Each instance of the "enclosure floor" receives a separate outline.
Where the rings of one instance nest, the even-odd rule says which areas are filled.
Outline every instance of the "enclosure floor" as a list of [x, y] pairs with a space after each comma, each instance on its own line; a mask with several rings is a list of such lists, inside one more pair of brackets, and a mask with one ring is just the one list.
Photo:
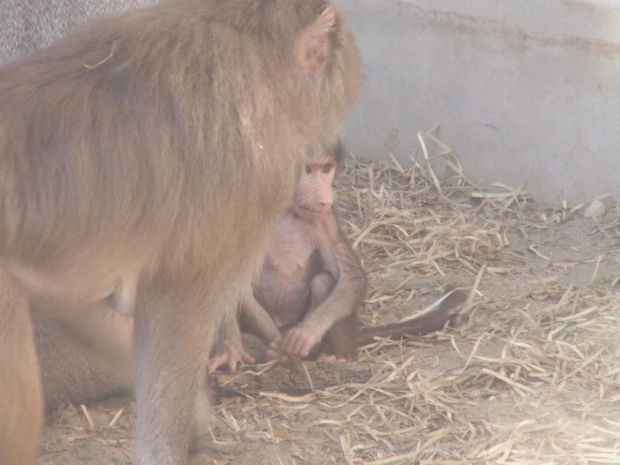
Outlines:
[[[453, 153], [429, 134], [424, 134], [427, 157], [421, 151], [412, 170], [403, 170], [398, 164], [364, 163], [350, 157], [338, 180], [337, 201], [343, 224], [370, 277], [369, 292], [360, 315], [367, 326], [397, 320], [416, 313], [435, 301], [448, 283], [456, 283], [470, 292], [470, 299], [456, 325], [429, 336], [379, 342], [360, 351], [360, 360], [376, 362], [381, 368], [369, 383], [340, 386], [300, 397], [274, 394], [226, 399], [214, 408], [210, 453], [198, 459], [199, 464], [275, 464], [464, 464], [487, 463], [553, 464], [620, 463], [620, 208], [614, 199], [602, 198], [606, 211], [594, 219], [583, 215], [589, 205], [548, 208], [535, 203], [522, 188], [483, 189], [466, 180]], [[73, 465], [134, 464], [134, 404], [128, 397], [86, 406], [95, 428], [91, 428], [81, 407], [70, 405], [48, 419], [36, 464]], [[109, 422], [122, 408], [122, 412], [112, 427]], [[446, 176], [437, 175], [447, 166]]]

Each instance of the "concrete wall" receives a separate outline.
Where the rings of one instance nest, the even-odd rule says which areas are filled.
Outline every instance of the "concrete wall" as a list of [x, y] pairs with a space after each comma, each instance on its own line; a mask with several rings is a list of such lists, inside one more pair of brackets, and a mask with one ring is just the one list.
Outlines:
[[366, 83], [362, 96], [353, 113], [345, 135], [349, 148], [358, 156], [366, 158], [384, 157], [389, 149], [408, 167], [411, 163], [410, 158], [418, 147], [415, 133], [441, 123], [440, 138], [456, 152], [471, 179], [482, 183], [501, 182], [515, 186], [527, 180], [527, 189], [538, 199], [556, 203], [564, 198], [573, 204], [609, 192], [620, 198], [620, 1], [518, 0], [334, 0], [347, 16], [365, 63]]

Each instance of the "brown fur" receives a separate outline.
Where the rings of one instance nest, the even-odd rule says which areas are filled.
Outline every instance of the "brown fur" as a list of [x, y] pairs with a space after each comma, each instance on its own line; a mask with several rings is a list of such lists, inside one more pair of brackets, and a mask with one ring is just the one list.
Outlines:
[[[68, 402], [76, 404], [80, 404], [133, 392], [132, 359], [132, 337], [133, 319], [116, 314], [113, 309], [105, 308], [106, 314], [99, 315], [99, 337], [105, 336], [110, 344], [106, 348], [99, 344], [94, 346], [85, 340], [86, 333], [75, 334], [71, 329], [70, 321], [60, 322], [53, 319], [34, 320], [35, 339], [41, 371], [41, 377], [46, 413], [54, 412], [62, 405]], [[105, 328], [105, 322], [118, 316], [124, 318], [123, 327], [115, 325], [111, 328]], [[122, 352], [123, 358], [114, 356]], [[122, 340], [127, 336], [127, 341]]]
[[[135, 359], [138, 460], [145, 464], [177, 464], [185, 462], [202, 371], [213, 331], [258, 271], [269, 240], [289, 202], [303, 164], [302, 150], [312, 139], [333, 139], [357, 90], [360, 78], [357, 52], [342, 18], [322, 0], [175, 0], [109, 20], [0, 70], [0, 262], [23, 286], [35, 310], [65, 318], [92, 305], [125, 280], [140, 276], [135, 301]], [[25, 396], [16, 394], [18, 383], [26, 384], [32, 392], [39, 390], [33, 354], [32, 331], [26, 306], [3, 305], [0, 318], [11, 329], [3, 340], [3, 375], [0, 379], [0, 418], [16, 419], [0, 422], [0, 445], [11, 442], [12, 456], [4, 464], [29, 463], [40, 417], [40, 401], [26, 405]]]
[[34, 344], [32, 322], [28, 313], [28, 302], [26, 297], [9, 276], [0, 268], [0, 425], [0, 464], [27, 464], [33, 462], [39, 437], [34, 433], [40, 428], [43, 417], [43, 403], [40, 393], [40, 378]]

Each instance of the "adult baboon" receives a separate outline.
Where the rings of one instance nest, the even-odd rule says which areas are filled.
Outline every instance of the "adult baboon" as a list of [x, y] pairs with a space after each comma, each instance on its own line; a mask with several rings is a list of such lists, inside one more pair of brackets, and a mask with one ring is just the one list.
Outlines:
[[270, 239], [290, 201], [303, 165], [303, 152], [312, 140], [334, 140], [360, 84], [357, 50], [342, 17], [323, 0], [172, 0], [109, 19], [0, 70], [0, 262], [4, 269], [0, 289], [6, 289], [0, 309], [2, 332], [0, 347], [0, 463], [28, 464], [34, 455], [42, 409], [30, 314], [78, 314], [124, 283], [136, 280], [134, 349], [137, 410], [137, 455], [142, 464], [179, 464], [185, 462], [198, 393], [213, 329], [234, 310], [237, 300], [257, 275]]

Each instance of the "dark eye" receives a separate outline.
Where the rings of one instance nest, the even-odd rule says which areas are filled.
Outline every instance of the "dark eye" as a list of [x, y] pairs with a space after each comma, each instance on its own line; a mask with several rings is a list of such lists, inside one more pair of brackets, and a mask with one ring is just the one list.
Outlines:
[[334, 169], [334, 165], [330, 164], [326, 165], [325, 164], [322, 168], [322, 172], [326, 174], [328, 174]]
[[306, 165], [305, 168], [305, 174], [311, 174], [312, 170], [312, 169], [310, 165]]

